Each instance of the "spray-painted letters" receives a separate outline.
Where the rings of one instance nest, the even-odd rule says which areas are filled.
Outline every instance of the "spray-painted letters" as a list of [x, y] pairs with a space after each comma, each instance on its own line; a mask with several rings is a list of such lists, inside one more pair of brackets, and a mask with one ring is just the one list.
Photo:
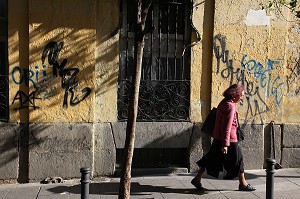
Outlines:
[[79, 69], [77, 68], [65, 68], [65, 67], [67, 63], [67, 59], [62, 59], [64, 60], [60, 63], [57, 62], [59, 54], [63, 47], [64, 43], [62, 42], [61, 41], [58, 45], [56, 42], [49, 42], [44, 49], [42, 56], [42, 64], [44, 65], [47, 56], [48, 54], [48, 63], [53, 69], [53, 77], [57, 77], [58, 74], [61, 78], [61, 85], [63, 89], [65, 89], [64, 99], [63, 103], [63, 107], [68, 107], [68, 96], [69, 92], [71, 94], [70, 99], [70, 105], [73, 106], [79, 103], [85, 99], [91, 93], [91, 89], [89, 87], [85, 87], [85, 88], [81, 90], [82, 95], [81, 96], [77, 95], [75, 97], [75, 92], [77, 89], [78, 84], [77, 75], [79, 73]]
[[[32, 69], [22, 69], [18, 66], [14, 67], [11, 73], [11, 77], [13, 82], [18, 85], [23, 84], [28, 87], [32, 85], [35, 90], [28, 97], [23, 91], [18, 91], [14, 98], [13, 103], [14, 104], [16, 100], [20, 101], [20, 108], [31, 107], [35, 109], [40, 107], [35, 106], [34, 99], [42, 99], [36, 97], [42, 88], [45, 83], [51, 76], [47, 77], [47, 67], [52, 67], [52, 78], [61, 77], [61, 86], [64, 90], [64, 94], [63, 107], [67, 108], [69, 105], [74, 106], [78, 104], [89, 96], [91, 92], [91, 88], [87, 87], [80, 90], [78, 88], [79, 82], [77, 78], [78, 73], [80, 72], [78, 68], [66, 68], [67, 63], [67, 59], [63, 59], [60, 64], [58, 61], [59, 55], [64, 45], [63, 41], [58, 43], [54, 42], [49, 42], [45, 47], [43, 51], [41, 59], [42, 63], [42, 67], [36, 66]], [[30, 103], [30, 106], [26, 106], [27, 103]]]
[[247, 111], [246, 120], [250, 117], [260, 116], [261, 123], [263, 122], [261, 114], [269, 110], [268, 106], [263, 97], [269, 98], [274, 97], [276, 104], [279, 105], [282, 103], [283, 97], [283, 88], [285, 84], [280, 76], [273, 76], [272, 72], [274, 71], [274, 65], [279, 63], [279, 62], [268, 59], [266, 64], [262, 64], [262, 63], [253, 59], [249, 59], [248, 55], [244, 55], [241, 59], [240, 67], [233, 67], [233, 60], [229, 58], [229, 52], [226, 48], [226, 37], [219, 35], [214, 36], [213, 44], [214, 54], [217, 60], [216, 74], [220, 74], [222, 78], [229, 80], [230, 84], [240, 82], [245, 86], [245, 90], [247, 94], [246, 98], [247, 102]]

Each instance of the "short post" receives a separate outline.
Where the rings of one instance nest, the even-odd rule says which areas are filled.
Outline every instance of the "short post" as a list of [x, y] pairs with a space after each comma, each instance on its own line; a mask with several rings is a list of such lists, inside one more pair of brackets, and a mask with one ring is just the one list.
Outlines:
[[90, 168], [85, 167], [80, 169], [81, 175], [81, 199], [88, 199], [89, 197], [89, 188], [90, 178], [89, 174], [90, 172]]
[[267, 166], [266, 173], [267, 171], [266, 184], [266, 199], [273, 199], [274, 193], [274, 178], [275, 168], [276, 160], [271, 158], [269, 158], [265, 161], [267, 162]]

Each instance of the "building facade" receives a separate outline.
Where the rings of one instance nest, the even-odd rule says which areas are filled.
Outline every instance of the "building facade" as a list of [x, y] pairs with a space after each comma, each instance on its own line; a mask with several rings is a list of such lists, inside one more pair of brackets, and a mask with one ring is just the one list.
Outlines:
[[[147, 19], [141, 82], [133, 168], [151, 168], [182, 167], [193, 173], [197, 168], [195, 162], [208, 150], [211, 140], [208, 136], [201, 133], [201, 125], [212, 107], [215, 107], [222, 98], [222, 92], [233, 83], [245, 84], [246, 94], [243, 104], [238, 105], [240, 123], [245, 131], [246, 139], [241, 143], [244, 154], [246, 169], [264, 169], [266, 158], [276, 156], [276, 160], [284, 167], [300, 167], [300, 118], [300, 66], [299, 57], [300, 31], [299, 20], [287, 9], [262, 9], [261, 1], [235, 1], [230, 4], [220, 0], [208, 1], [192, 0], [153, 0]], [[134, 7], [133, 0], [65, 0], [57, 1], [35, 0], [28, 1], [0, 0], [0, 65], [1, 100], [0, 159], [0, 180], [9, 180], [23, 182], [40, 180], [47, 177], [60, 176], [64, 178], [80, 177], [80, 167], [91, 167], [92, 176], [114, 175], [121, 162], [125, 140], [128, 102], [134, 54]]]

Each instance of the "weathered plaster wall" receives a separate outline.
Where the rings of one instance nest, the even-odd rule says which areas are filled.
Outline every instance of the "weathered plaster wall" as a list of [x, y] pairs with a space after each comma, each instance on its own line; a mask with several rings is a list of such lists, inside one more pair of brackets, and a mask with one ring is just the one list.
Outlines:
[[[245, 85], [246, 93], [242, 104], [238, 106], [240, 122], [245, 130], [247, 138], [241, 145], [245, 155], [246, 168], [251, 168], [255, 165], [264, 165], [264, 160], [269, 157], [274, 158], [273, 147], [275, 147], [277, 161], [288, 167], [300, 166], [299, 151], [299, 140], [296, 135], [300, 112], [299, 103], [300, 98], [299, 91], [300, 80], [299, 79], [299, 41], [300, 37], [299, 32], [299, 19], [295, 19], [288, 9], [282, 9], [281, 13], [276, 10], [261, 10], [258, 2], [252, 1], [232, 1], [228, 7], [228, 1], [216, 0], [215, 5], [213, 50], [212, 79], [212, 94], [211, 98], [212, 106], [217, 106], [222, 98], [222, 93], [230, 84], [241, 82]], [[274, 132], [272, 132], [270, 126], [272, 121], [275, 123]], [[272, 133], [275, 133], [275, 145], [272, 144]], [[287, 142], [291, 139], [294, 140], [293, 144]]]
[[117, 121], [117, 95], [118, 73], [119, 64], [118, 60], [119, 52], [119, 7], [118, 0], [105, 0], [103, 1], [97, 1], [97, 8], [96, 39], [97, 37], [95, 56], [96, 54], [96, 82], [96, 86], [95, 93], [96, 97], [95, 102], [95, 122], [110, 122]]
[[[232, 83], [243, 82], [246, 89], [246, 94], [243, 105], [239, 106], [240, 118], [245, 123], [265, 124], [274, 121], [279, 124], [282, 123], [296, 123], [296, 115], [299, 115], [300, 107], [293, 106], [292, 112], [290, 105], [299, 102], [299, 73], [293, 73], [297, 68], [299, 56], [298, 52], [299, 48], [297, 41], [299, 41], [299, 35], [296, 30], [300, 27], [295, 23], [287, 22], [279, 13], [262, 10], [257, 2], [234, 1], [229, 8], [227, 1], [216, 1], [215, 10], [214, 39], [213, 44], [214, 52], [213, 59], [212, 102], [212, 106], [216, 106], [222, 98], [222, 92]], [[287, 10], [283, 10], [283, 15], [289, 18], [290, 14]]]
[[[1, 165], [0, 169], [1, 179], [36, 180], [60, 175], [65, 178], [78, 177], [80, 167], [88, 166], [92, 168], [92, 176], [111, 175], [115, 172], [116, 158], [116, 150], [122, 148], [124, 143], [126, 123], [117, 122], [117, 87], [119, 56], [119, 0], [57, 1], [35, 0], [25, 1], [9, 0], [9, 94], [10, 122], [1, 126], [0, 137]], [[257, 169], [263, 167], [265, 158], [272, 156], [270, 122], [275, 121], [275, 134], [276, 159], [286, 167], [299, 167], [299, 121], [300, 109], [298, 105], [300, 96], [299, 61], [299, 25], [282, 19], [275, 11], [260, 10], [259, 1], [230, 1], [222, 0], [208, 1], [194, 0], [192, 21], [195, 28], [192, 32], [191, 87], [190, 122], [169, 123], [165, 122], [155, 123], [137, 123], [136, 148], [188, 148], [188, 166], [191, 171], [196, 171], [197, 167], [195, 163], [209, 148], [211, 139], [200, 131], [202, 123], [212, 106], [216, 106], [222, 98], [222, 92], [232, 83], [244, 81], [247, 93], [243, 105], [238, 106], [240, 119], [246, 132], [246, 140], [241, 144], [245, 157], [246, 169]], [[290, 20], [294, 20], [285, 9], [284, 14]], [[196, 32], [200, 33], [200, 42]]]
[[[94, 108], [93, 104], [94, 100], [95, 45], [96, 41], [96, 33], [95, 24], [96, 18], [95, 1], [62, 1], [53, 3], [48, 1], [33, 1], [28, 2], [25, 8], [28, 8], [28, 15], [23, 15], [24, 19], [29, 19], [29, 30], [25, 26], [25, 30], [29, 31], [29, 35], [21, 35], [10, 38], [13, 44], [24, 40], [29, 42], [27, 46], [24, 50], [29, 53], [29, 58], [28, 65], [22, 65], [16, 60], [11, 59], [9, 64], [10, 84], [11, 89], [10, 96], [11, 121], [20, 121], [20, 109], [29, 109], [29, 122], [90, 122], [94, 119], [93, 115]], [[10, 54], [25, 53], [16, 48], [10, 47]], [[20, 86], [26, 90], [19, 90]]]
[[8, 9], [8, 17], [9, 21], [8, 26], [8, 51], [9, 57], [8, 55], [9, 69], [9, 94], [10, 116], [10, 121], [28, 122], [28, 109], [16, 109], [12, 104], [14, 98], [17, 92], [21, 91], [28, 94], [29, 88], [24, 84], [12, 84], [12, 77], [11, 73], [14, 66], [19, 67], [22, 71], [28, 69], [29, 63], [29, 52], [28, 48], [29, 44], [29, 12], [28, 7], [29, 1], [24, 1], [20, 2], [16, 0], [8, 1], [8, 7], [11, 8], [13, 7], [15, 9]]
[[[214, 1], [205, 1], [195, 0], [193, 5], [192, 22], [194, 26], [194, 29], [192, 33], [192, 43], [191, 80], [191, 97], [190, 118], [192, 122], [199, 122], [203, 121], [203, 117], [207, 115], [210, 110], [211, 98], [211, 77], [212, 71], [211, 67], [212, 61], [212, 50], [211, 45], [212, 41], [214, 17]], [[197, 32], [199, 33], [199, 37], [197, 37]]]

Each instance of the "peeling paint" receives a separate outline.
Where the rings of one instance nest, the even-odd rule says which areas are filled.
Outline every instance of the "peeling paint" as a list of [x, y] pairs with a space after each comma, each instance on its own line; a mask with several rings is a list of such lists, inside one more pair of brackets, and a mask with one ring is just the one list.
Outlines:
[[266, 15], [266, 10], [254, 10], [250, 9], [247, 14], [246, 20], [244, 21], [247, 26], [270, 26], [270, 17]]

